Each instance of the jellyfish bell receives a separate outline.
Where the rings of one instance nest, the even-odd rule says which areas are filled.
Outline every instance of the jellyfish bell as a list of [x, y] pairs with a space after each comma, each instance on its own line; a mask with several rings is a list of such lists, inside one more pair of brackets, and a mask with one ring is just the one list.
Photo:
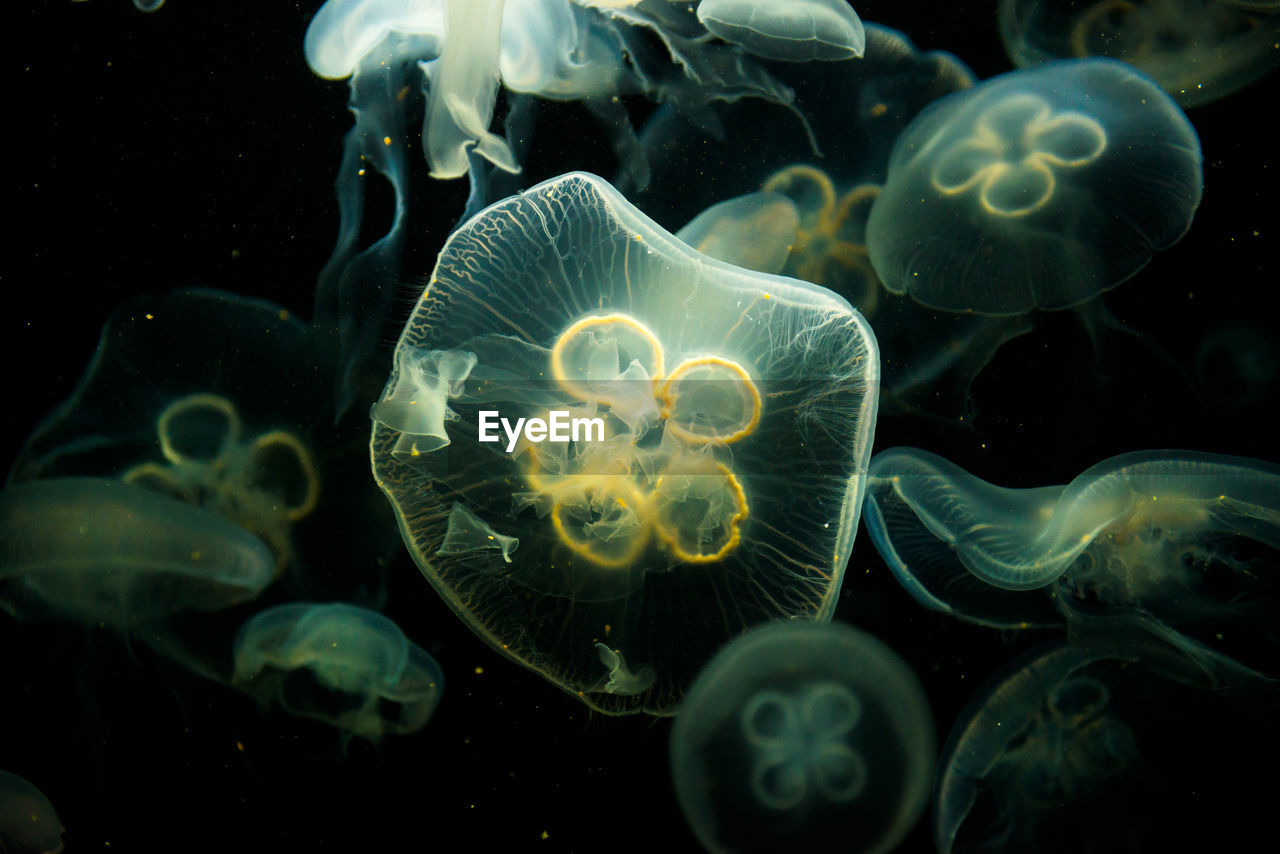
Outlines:
[[22, 777], [7, 771], [0, 771], [0, 850], [17, 854], [59, 854], [63, 849], [64, 828], [48, 798], [34, 785]]
[[[405, 434], [375, 415], [370, 447], [374, 476], [395, 509], [403, 538], [423, 574], [463, 620], [491, 645], [602, 712], [670, 714], [699, 666], [720, 644], [752, 625], [777, 619], [829, 620], [851, 544], [876, 408], [877, 351], [867, 323], [838, 296], [814, 285], [736, 268], [698, 253], [661, 229], [596, 176], [573, 172], [484, 210], [451, 236], [399, 341], [383, 400], [403, 399], [417, 354], [471, 354], [476, 361], [464, 381], [447, 395], [446, 443], [419, 455], [403, 453]], [[733, 602], [712, 620], [702, 607], [708, 601]]]
[[1059, 59], [1108, 57], [1129, 62], [1149, 75], [1184, 108], [1210, 103], [1243, 88], [1267, 74], [1280, 60], [1274, 45], [1280, 33], [1280, 20], [1273, 13], [1277, 5], [1271, 0], [1103, 0], [1080, 4], [1065, 0], [1001, 0], [998, 16], [1001, 35], [1008, 55], [1018, 67], [1031, 67]]
[[220, 516], [132, 484], [91, 478], [54, 478], [6, 488], [0, 492], [0, 551], [4, 556], [1, 577], [4, 609], [21, 616], [51, 613], [91, 625], [104, 625], [127, 630], [156, 623], [188, 610], [218, 611], [257, 597], [274, 579], [275, 559], [261, 540]]
[[871, 262], [887, 288], [936, 309], [1000, 316], [1077, 306], [1125, 281], [1186, 232], [1201, 198], [1202, 172], [1199, 138], [1181, 110], [1148, 78], [1126, 64], [1111, 60], [1067, 61], [998, 76], [968, 91], [940, 101], [918, 117], [896, 142], [886, 182], [866, 225]]
[[243, 625], [235, 638], [233, 684], [266, 704], [279, 703], [289, 714], [323, 721], [346, 732], [376, 742], [385, 735], [411, 733], [423, 728], [433, 713], [443, 689], [443, 675], [433, 657], [407, 639], [396, 623], [376, 612], [347, 604], [294, 602], [261, 611]]
[[671, 734], [671, 774], [680, 806], [700, 842], [707, 851], [761, 851], [798, 846], [807, 850], [889, 851], [901, 842], [922, 814], [927, 803], [935, 752], [935, 735], [927, 701], [916, 675], [892, 650], [868, 634], [837, 623], [823, 625], [795, 622], [756, 627], [724, 647], [706, 666], [691, 687]]
[[726, 41], [741, 45], [751, 53], [767, 58], [784, 61], [845, 60], [863, 56], [866, 41], [862, 23], [846, 0], [703, 0], [697, 7], [697, 17], [710, 32]]
[[[1188, 645], [1183, 639], [1159, 637], [1126, 619], [1099, 627], [1068, 642], [1055, 641], [1025, 654], [988, 679], [957, 720], [942, 751], [935, 785], [933, 839], [937, 851], [945, 853], [1001, 848], [1060, 851], [1111, 850], [1116, 847], [1235, 847], [1257, 832], [1260, 800], [1242, 774], [1227, 774], [1207, 806], [1201, 780], [1221, 775], [1223, 756], [1245, 751], [1261, 766], [1274, 761], [1278, 748], [1273, 725], [1274, 690], [1240, 690], [1256, 676], [1229, 659]], [[1241, 817], [1240, 823], [1203, 829], [1185, 819], [1209, 810]]]

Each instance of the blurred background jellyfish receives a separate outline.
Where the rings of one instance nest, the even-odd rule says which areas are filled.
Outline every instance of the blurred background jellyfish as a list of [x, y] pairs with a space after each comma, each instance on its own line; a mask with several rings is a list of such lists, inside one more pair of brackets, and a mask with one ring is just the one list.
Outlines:
[[[1267, 813], [1266, 796], [1239, 772], [1222, 773], [1235, 757], [1247, 755], [1261, 774], [1278, 756], [1275, 691], [1242, 689], [1233, 664], [1209, 654], [1192, 657], [1140, 630], [1132, 633], [1121, 625], [1077, 643], [1056, 643], [1024, 655], [992, 677], [959, 717], [942, 752], [936, 786], [934, 840], [938, 852], [1021, 850], [1077, 852], [1249, 847]], [[1219, 819], [1206, 825], [1192, 818], [1208, 813]], [[1206, 778], [1219, 783], [1206, 791]]]
[[309, 328], [285, 310], [270, 303], [211, 291], [186, 291], [162, 297], [143, 297], [120, 308], [105, 325], [97, 352], [72, 396], [39, 425], [20, 453], [9, 476], [10, 484], [71, 475], [114, 478], [216, 513], [263, 539], [274, 555], [277, 574], [293, 561], [292, 528], [317, 509], [321, 475], [306, 436], [323, 403], [314, 371], [282, 371], [274, 377], [264, 367], [282, 362], [305, 366], [315, 358]]
[[1280, 467], [1263, 461], [1184, 451], [1146, 451], [1120, 455], [1095, 465], [1067, 485], [1013, 490], [988, 484], [938, 456], [916, 449], [891, 449], [876, 455], [870, 467], [866, 521], [873, 542], [905, 588], [923, 605], [980, 624], [1010, 627], [1052, 621], [1053, 608], [1073, 619], [1114, 612], [1143, 611], [1175, 629], [1228, 649], [1246, 663], [1273, 657], [1278, 639], [1274, 630], [1280, 539]]
[[941, 101], [916, 119], [896, 142], [886, 182], [866, 224], [871, 263], [888, 289], [940, 310], [1011, 316], [1037, 309], [1062, 309], [1080, 305], [1129, 278], [1149, 262], [1152, 254], [1175, 243], [1189, 227], [1201, 197], [1201, 154], [1198, 136], [1178, 106], [1145, 76], [1117, 60], [1083, 60], [1001, 75], [969, 91]]
[[275, 560], [263, 542], [242, 528], [213, 513], [127, 483], [83, 477], [42, 480], [0, 490], [0, 606], [21, 617], [51, 612], [86, 624], [131, 629], [165, 619], [187, 610], [219, 610], [257, 597], [274, 578]]
[[553, 180], [485, 210], [451, 236], [396, 348], [393, 372], [372, 414], [371, 458], [375, 478], [395, 508], [403, 538], [421, 571], [455, 612], [489, 644], [602, 712], [671, 714], [696, 671], [717, 647], [752, 625], [782, 619], [829, 620], [852, 547], [876, 411], [877, 349], [867, 323], [838, 296], [814, 285], [730, 266], [693, 251], [646, 218], [605, 181], [577, 172]]
[[1201, 338], [1194, 357], [1194, 368], [1197, 385], [1201, 395], [1210, 406], [1239, 410], [1257, 407], [1272, 399], [1280, 383], [1280, 347], [1271, 331], [1255, 320], [1219, 323], [1211, 328]]
[[1104, 57], [1127, 61], [1148, 74], [1183, 107], [1193, 107], [1215, 101], [1247, 86], [1268, 73], [1280, 60], [1275, 44], [1280, 34], [1280, 16], [1273, 14], [1279, 5], [1269, 0], [1102, 0], [1081, 3], [1070, 0], [1001, 0], [998, 19], [1006, 51], [1016, 66], [1029, 67], [1058, 59]]
[[322, 604], [298, 602], [280, 605], [259, 613], [244, 624], [235, 638], [232, 684], [257, 698], [263, 705], [277, 704], [292, 715], [323, 721], [348, 733], [376, 742], [387, 734], [407, 734], [421, 729], [431, 717], [443, 691], [443, 675], [434, 658], [408, 639], [394, 622], [376, 612], [343, 603]]
[[0, 771], [0, 849], [9, 854], [59, 854], [63, 849], [63, 827], [52, 805], [40, 790], [24, 778], [7, 771]]
[[[751, 96], [788, 104], [793, 94], [748, 59], [739, 47], [713, 42], [692, 12], [691, 4], [641, 0], [618, 2], [515, 0], [328, 0], [311, 21], [304, 44], [308, 65], [325, 79], [351, 78], [349, 106], [356, 122], [346, 139], [336, 184], [341, 217], [335, 250], [319, 276], [314, 322], [337, 336], [340, 354], [336, 404], [339, 417], [352, 403], [398, 286], [409, 193], [408, 119], [417, 104], [413, 92], [425, 92], [421, 141], [433, 178], [471, 177], [472, 195], [463, 220], [494, 199], [489, 190], [490, 167], [512, 174], [521, 170], [516, 144], [532, 135], [532, 97], [555, 100], [581, 100], [610, 130], [615, 152], [640, 183], [647, 181], [647, 168], [619, 95], [633, 92], [700, 111], [708, 101]], [[361, 245], [366, 175], [370, 169], [388, 179], [394, 192], [394, 213], [389, 230], [367, 246]], [[506, 136], [491, 131], [500, 85], [511, 93]]]
[[679, 804], [703, 847], [710, 851], [774, 851], [779, 850], [883, 852], [894, 849], [914, 826], [927, 804], [935, 759], [935, 733], [929, 706], [916, 675], [896, 653], [873, 636], [840, 624], [787, 623], [753, 629], [718, 652], [693, 683], [670, 736], [672, 777]]

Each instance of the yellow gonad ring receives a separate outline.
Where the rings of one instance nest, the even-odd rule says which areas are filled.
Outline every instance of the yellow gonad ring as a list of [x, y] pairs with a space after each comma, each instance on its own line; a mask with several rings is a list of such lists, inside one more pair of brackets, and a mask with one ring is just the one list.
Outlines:
[[590, 482], [572, 497], [561, 496], [551, 511], [551, 523], [560, 541], [576, 554], [602, 567], [620, 568], [629, 566], [645, 547], [649, 538], [650, 521], [645, 513], [646, 503], [636, 488], [623, 476], [585, 476]]
[[[179, 399], [168, 405], [161, 413], [157, 422], [157, 432], [162, 453], [166, 460], [174, 464], [182, 464], [191, 462], [210, 463], [223, 457], [239, 440], [241, 432], [241, 422], [235, 407], [230, 400], [215, 394], [199, 393]], [[225, 422], [219, 442], [219, 450], [210, 458], [194, 457], [180, 449], [181, 441], [175, 441], [174, 430], [174, 420], [202, 412], [212, 413]]]
[[660, 393], [667, 431], [689, 444], [706, 444], [712, 442], [728, 444], [738, 441], [753, 433], [760, 421], [762, 406], [760, 391], [743, 366], [731, 360], [716, 355], [687, 359], [675, 368], [665, 382]]
[[[676, 475], [666, 474], [658, 479], [649, 501], [656, 506], [656, 513], [645, 513], [654, 517], [656, 535], [678, 559], [686, 563], [701, 564], [717, 562], [735, 551], [741, 542], [741, 525], [750, 513], [744, 489], [732, 471], [723, 464], [715, 463], [716, 474]], [[682, 536], [690, 526], [696, 531], [707, 529], [724, 531], [714, 552], [703, 550], [702, 538]], [[694, 508], [703, 515], [697, 518], [677, 519], [679, 511]], [[717, 509], [729, 510], [718, 518], [710, 518]], [[726, 497], [730, 501], [727, 506], [723, 501]]]
[[306, 517], [314, 510], [318, 502], [320, 491], [319, 474], [309, 450], [297, 436], [287, 431], [275, 430], [260, 435], [254, 439], [249, 449], [249, 458], [263, 469], [267, 469], [268, 458], [287, 459], [288, 465], [295, 469], [287, 478], [282, 478], [282, 485], [291, 486], [290, 480], [301, 487], [285, 491], [298, 496], [295, 502], [284, 506], [285, 518], [292, 522]]
[[608, 386], [620, 378], [633, 360], [637, 360], [655, 386], [664, 373], [664, 358], [662, 345], [654, 333], [636, 318], [619, 312], [580, 318], [563, 331], [556, 340], [551, 351], [551, 373], [564, 389], [581, 400], [608, 404]]

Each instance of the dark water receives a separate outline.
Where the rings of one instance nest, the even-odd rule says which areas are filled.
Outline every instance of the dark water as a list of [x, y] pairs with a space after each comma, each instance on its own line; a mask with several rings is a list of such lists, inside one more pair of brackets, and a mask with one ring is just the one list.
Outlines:
[[[336, 512], [296, 530], [301, 568], [334, 598], [385, 597], [384, 610], [439, 661], [445, 671], [445, 699], [425, 731], [372, 746], [355, 740], [344, 758], [333, 731], [278, 714], [262, 716], [249, 698], [206, 681], [108, 630], [0, 619], [0, 766], [38, 783], [66, 824], [68, 851], [236, 850], [363, 851], [516, 847], [545, 851], [686, 850], [697, 846], [677, 808], [666, 765], [669, 720], [603, 717], [492, 651], [449, 612], [398, 546], [389, 513], [367, 479], [366, 422], [358, 411], [326, 439], [326, 462], [350, 488], [350, 517]], [[10, 147], [3, 179], [10, 220], [0, 273], [8, 304], [3, 312], [5, 457], [75, 385], [113, 308], [132, 295], [203, 286], [271, 300], [308, 318], [316, 277], [332, 248], [338, 216], [331, 186], [349, 121], [345, 84], [317, 80], [302, 61], [301, 39], [318, 3], [224, 3], [172, 0], [156, 15], [141, 15], [125, 0], [56, 1], [10, 11], [14, 48], [6, 54]], [[1122, 333], [1093, 342], [1076, 312], [1042, 316], [1035, 332], [1006, 346], [971, 389], [975, 417], [964, 424], [902, 415], [881, 418], [875, 447], [922, 446], [1009, 487], [1062, 483], [1104, 458], [1138, 448], [1182, 448], [1274, 460], [1280, 396], [1274, 292], [1280, 277], [1277, 143], [1268, 122], [1280, 95], [1276, 75], [1190, 115], [1204, 147], [1205, 195], [1190, 233], [1104, 300], [1114, 318], [1159, 343], [1162, 352]], [[991, 632], [924, 611], [900, 589], [864, 535], [858, 536], [835, 617], [874, 633], [900, 653], [924, 681], [941, 740], [985, 677], [1050, 635]], [[904, 2], [859, 3], [861, 17], [903, 29], [921, 48], [949, 50], [964, 59], [980, 78], [1008, 70], [990, 3]], [[383, 359], [466, 197], [465, 182], [431, 183], [419, 167], [401, 291], [385, 320]], [[614, 167], [605, 140], [586, 113], [557, 104], [554, 127], [529, 165], [532, 180], [579, 168], [610, 176]], [[1271, 781], [1228, 809], [1220, 799], [1187, 792], [1179, 822], [1197, 839], [1246, 838], [1277, 789]], [[1234, 743], [1205, 768], [1205, 786], [1256, 774], [1273, 781], [1275, 755]], [[1244, 341], [1243, 328], [1257, 331], [1264, 374], [1243, 385], [1204, 349], [1206, 340]], [[1118, 851], [1151, 848], [1157, 804], [1128, 823], [1102, 811]], [[1186, 739], [1216, 739], [1221, 723], [1194, 718]], [[902, 850], [930, 849], [924, 820]], [[387, 199], [373, 195], [374, 234], [382, 231]], [[650, 108], [638, 98], [627, 105], [640, 120]]]

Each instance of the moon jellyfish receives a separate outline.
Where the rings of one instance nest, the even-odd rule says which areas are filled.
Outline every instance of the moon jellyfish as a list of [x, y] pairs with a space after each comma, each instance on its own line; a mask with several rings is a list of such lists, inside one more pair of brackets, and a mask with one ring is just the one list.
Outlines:
[[1114, 60], [1082, 60], [1000, 75], [967, 92], [940, 101], [916, 119], [895, 144], [887, 181], [867, 220], [867, 235], [871, 261], [887, 288], [933, 308], [1010, 316], [1034, 310], [1074, 307], [1123, 282], [1147, 264], [1154, 252], [1172, 245], [1186, 232], [1201, 198], [1201, 154], [1198, 136], [1177, 105], [1145, 76]]
[[421, 729], [433, 714], [443, 689], [443, 675], [434, 658], [408, 639], [393, 621], [373, 611], [345, 604], [289, 603], [258, 613], [241, 627], [234, 644], [235, 668], [232, 683], [266, 704], [276, 703], [292, 715], [318, 720], [375, 742], [387, 734], [407, 734]]
[[125, 629], [162, 620], [186, 610], [219, 610], [256, 597], [274, 579], [274, 558], [263, 543], [242, 528], [216, 515], [131, 484], [90, 478], [59, 478], [10, 487], [0, 492], [0, 605], [15, 615], [39, 614], [45, 610], [85, 623]]
[[59, 854], [63, 849], [63, 827], [51, 803], [34, 785], [18, 775], [0, 770], [0, 849], [11, 854]]
[[672, 779], [681, 808], [703, 847], [710, 851], [830, 850], [880, 852], [892, 850], [913, 827], [927, 804], [935, 757], [935, 735], [929, 707], [916, 675], [890, 648], [870, 635], [840, 624], [786, 623], [753, 629], [718, 652], [694, 681], [671, 734]]
[[[989, 681], [960, 716], [942, 753], [936, 785], [934, 843], [941, 853], [997, 849], [1076, 852], [1249, 847], [1267, 813], [1267, 799], [1244, 773], [1228, 772], [1223, 756], [1249, 756], [1260, 774], [1276, 760], [1278, 743], [1274, 723], [1274, 695], [1242, 694], [1232, 662], [1219, 658], [1192, 658], [1143, 632], [1110, 631], [1070, 645], [1055, 644], [1023, 656]], [[1205, 826], [1198, 820], [1208, 814], [1216, 818]]]
[[1006, 51], [1015, 64], [1024, 68], [1063, 58], [1107, 57], [1125, 61], [1147, 73], [1182, 106], [1191, 107], [1215, 101], [1246, 86], [1268, 73], [1280, 60], [1275, 44], [1280, 35], [1280, 17], [1273, 14], [1276, 3], [1221, 0], [1106, 0], [1078, 3], [1067, 0], [1001, 0], [998, 19]]
[[1196, 381], [1201, 395], [1211, 406], [1241, 409], [1263, 405], [1273, 399], [1280, 386], [1280, 351], [1272, 331], [1259, 322], [1236, 322], [1219, 323], [1207, 331], [1197, 347], [1194, 364]]
[[862, 56], [866, 44], [862, 23], [846, 0], [703, 0], [697, 6], [697, 17], [710, 32], [726, 41], [740, 45], [753, 54], [767, 58], [784, 61], [841, 60]]
[[[97, 352], [73, 394], [29, 438], [10, 475], [10, 484], [70, 475], [117, 479], [214, 512], [258, 536], [271, 550], [278, 573], [293, 561], [292, 528], [315, 511], [320, 498], [320, 474], [305, 432], [323, 405], [319, 383], [297, 369], [313, 358], [309, 328], [276, 305], [209, 291], [185, 291], [162, 297], [141, 297], [120, 308], [105, 325]], [[287, 363], [292, 370], [270, 371], [270, 367]]]
[[[612, 129], [614, 149], [641, 180], [647, 172], [619, 94], [635, 92], [695, 109], [714, 99], [752, 96], [788, 104], [792, 94], [743, 56], [737, 47], [712, 43], [685, 4], [570, 2], [566, 0], [455, 0], [409, 3], [392, 0], [329, 0], [310, 22], [304, 46], [308, 64], [317, 75], [329, 79], [351, 78], [349, 105], [356, 122], [346, 138], [336, 186], [340, 209], [339, 240], [317, 283], [315, 322], [337, 336], [340, 358], [336, 401], [339, 416], [348, 408], [379, 336], [378, 322], [385, 315], [400, 280], [400, 262], [408, 203], [408, 117], [418, 102], [409, 95], [420, 89], [426, 96], [421, 141], [434, 178], [455, 178], [470, 173], [473, 199], [470, 213], [482, 207], [489, 164], [510, 174], [520, 169], [513, 142], [531, 134], [531, 111], [520, 98], [527, 96], [556, 100], [580, 100]], [[388, 232], [364, 248], [359, 245], [364, 209], [364, 180], [370, 169], [388, 179], [395, 194], [394, 216]], [[515, 96], [507, 137], [490, 131], [499, 83]]]
[[811, 284], [736, 268], [695, 252], [658, 227], [601, 178], [574, 172], [484, 210], [452, 235], [396, 347], [393, 371], [373, 414], [371, 453], [374, 476], [395, 508], [403, 538], [420, 570], [459, 617], [493, 647], [604, 713], [671, 713], [696, 672], [717, 647], [752, 625], [780, 619], [829, 620], [852, 545], [876, 411], [877, 349], [868, 325], [841, 297]]
[[[1280, 467], [1262, 461], [1186, 451], [1145, 451], [1119, 455], [1091, 467], [1067, 485], [1014, 490], [989, 484], [941, 458], [922, 450], [899, 448], [878, 453], [870, 465], [866, 520], [873, 543], [905, 588], [924, 606], [988, 626], [1011, 626], [1054, 621], [1055, 609], [1071, 618], [1115, 609], [1144, 611], [1178, 630], [1200, 629], [1204, 634], [1222, 636], [1214, 621], [1231, 620], [1225, 643], [1243, 648], [1267, 633], [1276, 598], [1276, 550], [1280, 548]], [[1259, 654], [1257, 646], [1238, 657]]]

